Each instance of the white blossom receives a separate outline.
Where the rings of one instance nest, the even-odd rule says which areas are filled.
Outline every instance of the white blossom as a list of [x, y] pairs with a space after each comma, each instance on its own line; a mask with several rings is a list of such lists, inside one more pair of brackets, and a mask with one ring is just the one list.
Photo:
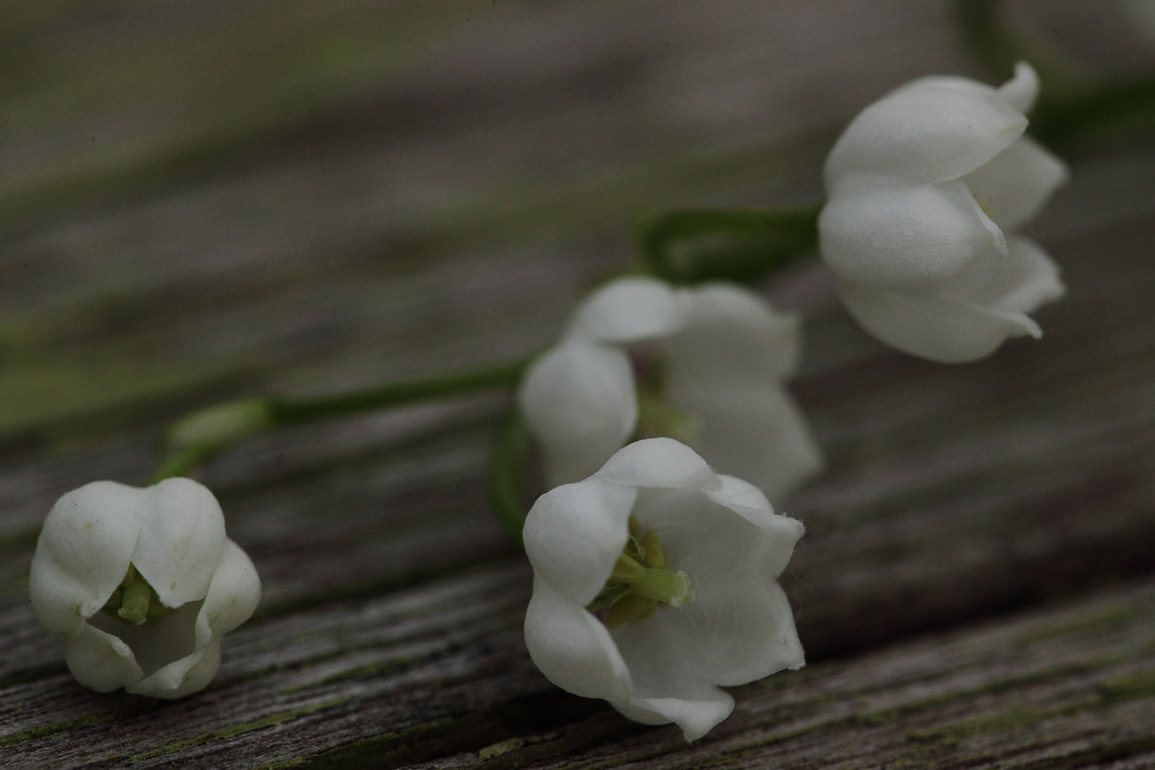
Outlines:
[[1026, 314], [1065, 293], [1055, 264], [1034, 242], [1014, 233], [1036, 214], [1068, 174], [1065, 165], [1024, 133], [1028, 113], [1038, 93], [1038, 77], [1027, 64], [1018, 64], [1013, 79], [997, 89], [957, 77], [926, 77], [902, 86], [865, 109], [848, 127], [832, 149], [824, 170], [828, 199], [819, 219], [820, 252], [836, 279], [839, 294], [850, 313], [875, 337], [903, 351], [939, 362], [969, 362], [989, 355], [1009, 336], [1042, 336], [1039, 326]]
[[797, 368], [800, 352], [800, 326], [797, 317], [775, 313], [766, 301], [749, 290], [721, 284], [679, 290], [650, 278], [623, 278], [594, 293], [577, 309], [559, 343], [533, 363], [518, 394], [528, 428], [542, 448], [549, 485], [574, 482], [591, 474], [633, 437], [671, 436], [691, 445], [717, 470], [746, 479], [777, 500], [819, 469], [823, 460], [802, 416], [782, 384]]
[[225, 535], [224, 519], [217, 500], [205, 487], [189, 479], [173, 477], [143, 490], [105, 480], [91, 483], [61, 496], [46, 518], [31, 565], [30, 595], [33, 612], [43, 626], [64, 635], [64, 656], [72, 675], [82, 684], [101, 693], [123, 687], [130, 693], [176, 699], [206, 687], [219, 668], [221, 636], [249, 618], [260, 599], [260, 583], [253, 565], [243, 550]]
[[733, 477], [715, 474], [700, 456], [673, 439], [657, 438], [635, 442], [616, 452], [602, 468], [587, 480], [554, 488], [539, 498], [529, 513], [524, 528], [525, 547], [534, 570], [533, 593], [525, 621], [525, 639], [534, 664], [555, 684], [576, 695], [605, 699], [626, 717], [648, 724], [677, 723], [687, 740], [698, 739], [731, 713], [734, 698], [718, 687], [745, 684], [781, 670], [802, 668], [804, 657], [787, 597], [777, 582], [804, 530], [801, 522], [775, 514], [762, 491]]

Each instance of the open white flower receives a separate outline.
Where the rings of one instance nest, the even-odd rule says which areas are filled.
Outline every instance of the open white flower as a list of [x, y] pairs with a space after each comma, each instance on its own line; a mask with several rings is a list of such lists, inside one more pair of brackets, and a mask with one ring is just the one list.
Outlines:
[[764, 494], [747, 482], [714, 473], [701, 457], [674, 439], [656, 438], [635, 442], [618, 451], [596, 474], [583, 481], [558, 487], [541, 496], [529, 512], [524, 529], [525, 547], [534, 570], [533, 594], [525, 621], [525, 639], [534, 664], [555, 684], [576, 695], [605, 699], [628, 718], [648, 724], [678, 723], [688, 741], [699, 738], [728, 716], [735, 702], [720, 686], [740, 685], [805, 663], [787, 597], [777, 582], [805, 528], [799, 521], [774, 514]]
[[130, 693], [175, 699], [206, 687], [220, 665], [220, 637], [249, 618], [260, 599], [260, 582], [251, 561], [240, 547], [226, 537], [221, 508], [209, 490], [193, 480], [173, 477], [143, 490], [108, 481], [93, 482], [62, 496], [46, 518], [31, 565], [30, 595], [33, 612], [44, 627], [64, 634], [64, 656], [71, 673], [82, 684], [101, 693], [124, 687]]
[[828, 199], [819, 219], [820, 249], [848, 310], [870, 334], [899, 349], [934, 361], [967, 362], [990, 355], [1008, 336], [1042, 336], [1039, 326], [1025, 314], [1065, 293], [1055, 264], [1035, 243], [1011, 234], [1035, 215], [1068, 175], [1064, 164], [1024, 134], [1028, 113], [1038, 93], [1038, 77], [1027, 64], [1018, 64], [1013, 79], [997, 89], [964, 78], [926, 77], [898, 88], [857, 115], [835, 145], [824, 168]]
[[746, 479], [777, 500], [819, 469], [823, 460], [802, 416], [781, 383], [797, 368], [800, 351], [799, 319], [775, 313], [764, 299], [746, 289], [720, 284], [679, 290], [650, 278], [623, 278], [594, 293], [577, 309], [560, 343], [534, 362], [519, 392], [520, 406], [529, 429], [542, 448], [550, 486], [580, 480], [594, 472], [632, 437], [671, 436], [691, 445], [717, 470]]

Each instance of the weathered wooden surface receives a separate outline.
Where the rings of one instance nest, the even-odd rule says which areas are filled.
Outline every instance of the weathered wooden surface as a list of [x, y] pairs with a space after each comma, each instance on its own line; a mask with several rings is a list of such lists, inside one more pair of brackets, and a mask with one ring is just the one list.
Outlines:
[[[402, 767], [872, 767], [876, 766], [1139, 767], [1155, 765], [1155, 302], [1155, 141], [1137, 132], [1084, 138], [1068, 147], [1075, 176], [1032, 230], [1062, 265], [1070, 296], [1038, 313], [1045, 339], [1012, 342], [982, 364], [947, 368], [907, 358], [866, 339], [840, 310], [820, 266], [803, 266], [767, 289], [776, 303], [805, 315], [808, 356], [794, 388], [828, 457], [828, 473], [788, 502], [809, 529], [785, 578], [812, 666], [737, 690], [736, 715], [689, 748], [674, 729], [633, 726], [604, 705], [558, 692], [531, 667], [520, 634], [530, 570], [489, 516], [485, 474], [493, 424], [508, 403], [501, 394], [300, 428], [243, 445], [212, 462], [201, 475], [224, 503], [231, 535], [251, 553], [266, 586], [258, 616], [227, 638], [222, 672], [207, 692], [172, 705], [86, 692], [68, 679], [55, 638], [35, 625], [26, 602], [27, 567], [41, 519], [59, 494], [98, 477], [138, 484], [157, 460], [151, 443], [165, 422], [191, 407], [261, 391], [320, 392], [520, 356], [546, 343], [582, 290], [629, 258], [629, 226], [636, 214], [668, 206], [813, 202], [825, 150], [849, 116], [893, 85], [926, 72], [959, 72], [997, 81], [962, 48], [950, 3], [589, 2], [301, 3], [84, 3], [63, 1], [0, 8], [0, 640], [0, 765], [25, 766]], [[1119, 79], [1155, 71], [1155, 45], [1113, 4], [1013, 2], [1006, 16], [1037, 50], [1062, 53], [1080, 75]]]

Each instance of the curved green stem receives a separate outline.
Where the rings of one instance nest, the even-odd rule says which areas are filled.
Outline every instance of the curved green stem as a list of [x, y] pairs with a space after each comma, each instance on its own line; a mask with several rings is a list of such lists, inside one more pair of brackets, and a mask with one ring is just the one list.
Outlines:
[[309, 421], [394, 407], [431, 399], [476, 392], [501, 387], [511, 387], [519, 381], [530, 359], [523, 358], [486, 368], [447, 376], [380, 385], [339, 394], [312, 398], [290, 398], [271, 396], [224, 403], [191, 414], [174, 424], [166, 434], [168, 454], [149, 479], [150, 485], [168, 477], [185, 475], [221, 450], [245, 438], [275, 429]]
[[639, 228], [640, 250], [647, 266], [652, 273], [673, 283], [690, 284], [711, 280], [751, 281], [785, 266], [798, 257], [813, 250], [817, 244], [817, 218], [821, 206], [782, 210], [690, 210], [667, 213], [643, 222]]

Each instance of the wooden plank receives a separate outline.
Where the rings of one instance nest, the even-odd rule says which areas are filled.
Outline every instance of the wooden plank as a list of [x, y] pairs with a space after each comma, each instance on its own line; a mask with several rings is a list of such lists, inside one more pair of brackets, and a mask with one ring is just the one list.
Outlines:
[[[931, 767], [948, 762], [1007, 762], [1007, 767], [1071, 767], [1119, 760], [1119, 767], [1142, 767], [1155, 754], [1153, 664], [1155, 585], [1150, 582], [965, 630], [904, 643], [851, 659], [829, 661], [738, 689], [736, 714], [702, 742], [687, 747], [676, 728], [645, 728], [629, 723], [603, 705], [559, 693], [528, 668], [519, 636], [520, 591], [507, 592], [504, 610], [484, 599], [522, 576], [517, 568], [490, 565], [431, 583], [404, 596], [367, 598], [353, 614], [336, 605], [265, 622], [259, 631], [240, 631], [230, 645], [230, 664], [208, 696], [174, 707], [56, 687], [26, 703], [36, 714], [77, 710], [69, 721], [5, 737], [5, 754], [14, 763], [95, 761], [96, 766], [160, 766], [179, 760], [220, 765], [294, 767], [420, 766], [439, 767], [654, 767], [688, 766], [763, 767], [768, 763], [817, 762], [833, 767], [901, 761]], [[268, 669], [255, 679], [237, 673], [259, 659]], [[261, 705], [235, 711], [241, 689]], [[335, 747], [307, 763], [298, 761], [326, 743]]]
[[[34, 625], [26, 600], [27, 569], [40, 520], [59, 494], [97, 477], [138, 483], [156, 460], [151, 441], [168, 418], [193, 405], [268, 389], [312, 393], [520, 356], [548, 342], [583, 289], [628, 259], [628, 224], [637, 212], [669, 205], [814, 201], [828, 143], [850, 114], [895, 83], [928, 71], [975, 72], [955, 38], [949, 3], [902, 2], [885, 14], [850, 3], [800, 5], [739, 2], [606, 3], [395, 3], [287, 4], [258, 2], [107, 6], [65, 1], [6, 8], [0, 51], [18, 65], [0, 75], [0, 169], [0, 595], [0, 762], [10, 766], [156, 767], [179, 761], [215, 766], [478, 766], [584, 766], [947, 765], [958, 757], [1032, 767], [1151, 763], [1150, 575], [1155, 559], [1155, 273], [1148, 247], [1155, 238], [1155, 153], [1146, 138], [1076, 147], [1074, 179], [1032, 231], [1062, 263], [1071, 296], [1039, 313], [1043, 341], [1016, 341], [977, 366], [940, 367], [893, 354], [866, 338], [839, 309], [826, 273], [806, 264], [767, 288], [775, 303], [805, 315], [805, 370], [792, 386], [828, 456], [828, 473], [787, 502], [809, 530], [785, 579], [813, 667], [740, 690], [736, 717], [688, 750], [673, 730], [640, 728], [551, 686], [530, 665], [519, 632], [530, 572], [489, 518], [485, 476], [492, 426], [508, 402], [502, 394], [287, 431], [231, 450], [202, 473], [227, 508], [230, 534], [253, 554], [267, 589], [256, 619], [228, 638], [223, 672], [206, 693], [172, 705], [89, 693], [69, 682], [54, 638]], [[1105, 73], [1138, 73], [1152, 58], [1109, 10], [1089, 21], [1077, 2], [1047, 8], [1047, 27], [1085, 45], [1113, 29]], [[981, 628], [980, 620], [1058, 599], [1062, 606]], [[1017, 3], [1014, 23], [1037, 31], [1039, 9]]]
[[605, 710], [587, 715], [575, 705], [569, 722], [533, 732], [532, 719], [490, 746], [427, 763], [417, 760], [418, 747], [394, 739], [389, 752], [359, 754], [356, 745], [296, 767], [355, 766], [356, 758], [395, 757], [413, 767], [559, 768], [780, 767], [936, 767], [995, 766], [1011, 768], [1148, 767], [1155, 759], [1155, 668], [1152, 664], [1155, 586], [1149, 582], [1083, 601], [879, 650], [855, 659], [827, 662], [738, 689], [735, 715], [704, 740], [687, 746], [676, 728], [642, 729]]

